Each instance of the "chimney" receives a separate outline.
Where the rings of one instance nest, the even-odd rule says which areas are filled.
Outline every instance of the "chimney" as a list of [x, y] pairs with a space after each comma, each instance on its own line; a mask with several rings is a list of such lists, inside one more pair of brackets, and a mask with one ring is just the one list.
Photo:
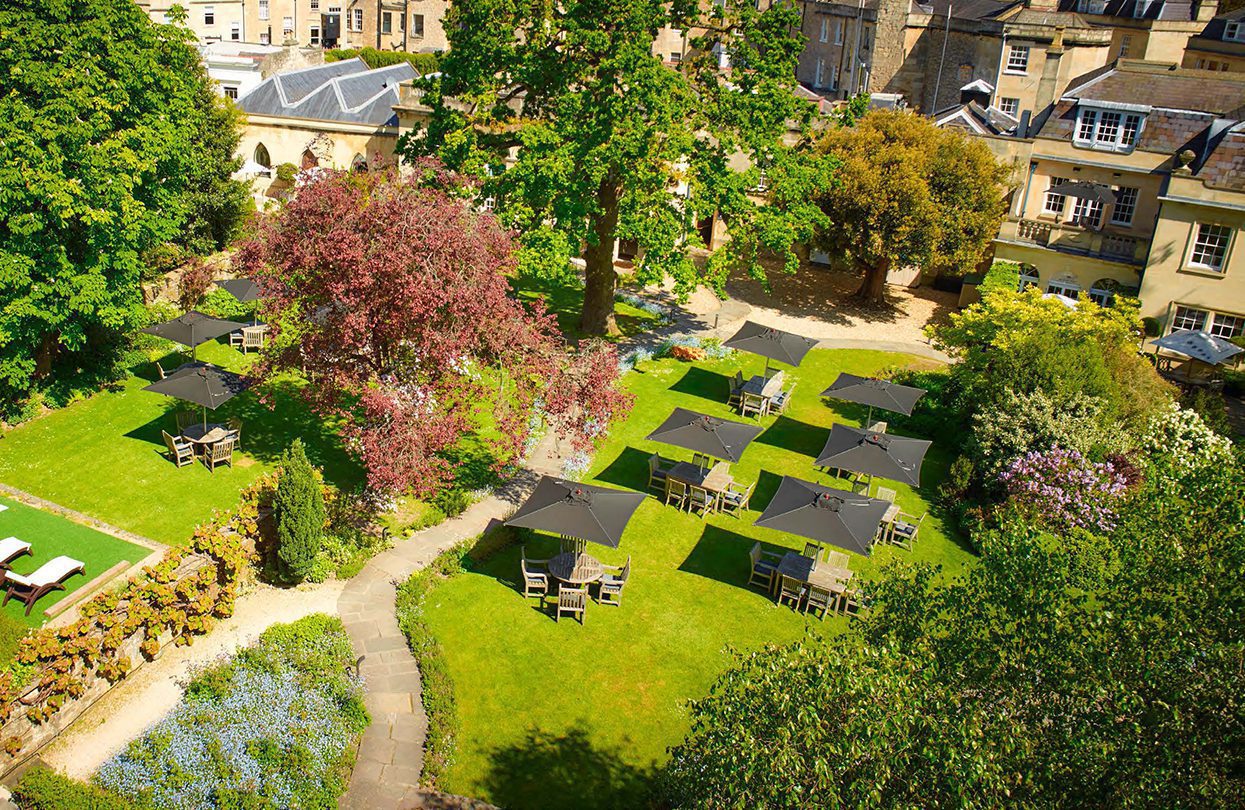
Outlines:
[[1065, 51], [1063, 44], [1064, 26], [1055, 26], [1054, 31], [1054, 36], [1050, 46], [1046, 49], [1046, 59], [1036, 92], [1034, 113], [1039, 114], [1054, 102], [1058, 88], [1061, 61]]
[[1028, 0], [1026, 5], [1030, 10], [1041, 11], [1055, 12], [1059, 10], [1059, 0]]
[[1196, 22], [1208, 22], [1217, 15], [1219, 5], [1218, 0], [1201, 0], [1196, 6]]

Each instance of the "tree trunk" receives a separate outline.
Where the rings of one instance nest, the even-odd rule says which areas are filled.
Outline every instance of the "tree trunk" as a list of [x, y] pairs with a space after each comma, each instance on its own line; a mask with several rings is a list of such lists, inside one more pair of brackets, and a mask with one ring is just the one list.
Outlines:
[[50, 375], [53, 361], [58, 347], [58, 334], [54, 332], [44, 333], [36, 353], [36, 362], [35, 377], [41, 379]]
[[885, 257], [873, 264], [865, 266], [865, 276], [855, 295], [858, 298], [871, 303], [885, 303], [884, 288], [891, 261]]
[[602, 181], [598, 191], [598, 212], [591, 216], [591, 226], [596, 242], [590, 241], [585, 250], [585, 289], [581, 320], [581, 328], [590, 335], [610, 336], [618, 334], [614, 311], [614, 295], [617, 277], [613, 261], [619, 213], [619, 187], [608, 178]]

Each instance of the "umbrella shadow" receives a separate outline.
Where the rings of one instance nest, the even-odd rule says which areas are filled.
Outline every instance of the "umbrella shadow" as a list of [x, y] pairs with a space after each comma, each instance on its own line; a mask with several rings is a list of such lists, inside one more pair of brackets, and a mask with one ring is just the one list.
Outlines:
[[696, 397], [718, 403], [726, 403], [730, 393], [731, 379], [725, 375], [695, 366], [691, 366], [679, 380], [670, 386], [668, 390]]
[[650, 768], [640, 768], [627, 762], [626, 751], [633, 743], [624, 737], [619, 747], [603, 747], [582, 719], [569, 728], [557, 731], [530, 727], [522, 739], [494, 748], [488, 752], [489, 771], [484, 775], [485, 796], [500, 806], [522, 810], [529, 808], [552, 810], [560, 808], [655, 807], [654, 790], [656, 773]]
[[593, 478], [598, 481], [619, 486], [639, 492], [646, 492], [649, 476], [649, 458], [653, 454], [628, 446], [603, 470]]
[[759, 474], [758, 480], [750, 502], [750, 509], [763, 512], [778, 490], [783, 477], [767, 470], [762, 469]]
[[[759, 540], [713, 525], [706, 525], [699, 539], [688, 555], [678, 567], [679, 571], [724, 583], [736, 587], [747, 587], [750, 569], [749, 553], [752, 547]], [[762, 543], [762, 549], [779, 553], [788, 550]]]
[[825, 427], [796, 420], [782, 414], [755, 440], [759, 443], [795, 453], [816, 458], [826, 441], [828, 433]]

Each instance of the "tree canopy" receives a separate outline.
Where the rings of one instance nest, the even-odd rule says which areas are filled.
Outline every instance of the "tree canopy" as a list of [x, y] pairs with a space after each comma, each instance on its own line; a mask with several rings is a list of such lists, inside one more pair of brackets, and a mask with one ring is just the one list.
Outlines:
[[529, 310], [511, 295], [506, 276], [514, 270], [513, 240], [491, 214], [475, 210], [464, 200], [461, 179], [426, 161], [408, 174], [386, 171], [354, 174], [328, 171], [302, 188], [279, 211], [264, 216], [236, 256], [236, 265], [260, 285], [274, 336], [257, 373], [268, 376], [298, 368], [309, 380], [304, 391], [317, 412], [337, 419], [349, 445], [367, 467], [369, 483], [377, 490], [431, 494], [454, 475], [447, 454], [469, 433], [489, 434], [497, 459], [512, 460], [521, 450], [535, 417], [547, 418], [558, 428], [589, 441], [631, 402], [617, 386], [618, 362], [613, 348], [590, 344], [573, 353], [562, 344], [554, 318], [539, 305]]
[[107, 0], [13, 0], [0, 7], [0, 247], [0, 402], [11, 404], [28, 395], [38, 375], [50, 373], [59, 352], [82, 353], [91, 343], [106, 343], [136, 323], [143, 252], [172, 241], [199, 250], [219, 246], [236, 220], [246, 192], [230, 180], [239, 122], [226, 101], [215, 94], [186, 29], [152, 23], [138, 5]]
[[[796, 269], [793, 243], [811, 239], [813, 226], [825, 220], [812, 197], [830, 181], [830, 161], [812, 153], [803, 137], [816, 109], [794, 95], [796, 62], [802, 49], [797, 8], [781, 1], [761, 11], [751, 0], [728, 0], [712, 4], [658, 0], [572, 0], [556, 4], [518, 0], [462, 0], [451, 5], [445, 22], [451, 46], [424, 98], [433, 110], [429, 126], [405, 144], [409, 155], [436, 154], [450, 166], [483, 179], [481, 195], [494, 199], [500, 219], [520, 232], [519, 271], [564, 279], [571, 271], [570, 260], [584, 253], [586, 282], [582, 327], [592, 334], [613, 333], [614, 249], [619, 238], [638, 244], [636, 278], [645, 283], [672, 276], [680, 293], [691, 290], [702, 276], [686, 249], [703, 243], [696, 228], [704, 219], [721, 216], [729, 228], [729, 246], [711, 256], [704, 277], [719, 289], [732, 267], [743, 267], [763, 279], [762, 256], [781, 255], [788, 271]], [[686, 32], [686, 46], [678, 65], [665, 64], [653, 51], [662, 28]]]
[[1009, 172], [981, 141], [954, 130], [938, 128], [929, 118], [904, 111], [875, 110], [863, 116], [855, 125], [828, 130], [817, 146], [840, 162], [834, 183], [818, 196], [829, 222], [819, 228], [815, 242], [833, 255], [846, 257], [864, 276], [858, 295], [871, 301], [881, 301], [886, 275], [891, 268], [913, 266], [925, 269], [967, 273], [979, 263], [996, 234], [1006, 209], [1004, 193]]
[[896, 566], [873, 588], [870, 615], [843, 637], [765, 650], [742, 657], [692, 709], [693, 731], [673, 752], [666, 785], [673, 805], [687, 807], [915, 807], [1237, 807], [1245, 785], [1245, 676], [1243, 672], [1245, 592], [1239, 573], [1245, 562], [1245, 478], [1239, 461], [1205, 466], [1187, 480], [1212, 483], [1192, 490], [1152, 469], [1121, 511], [1121, 523], [1109, 534], [1042, 532], [1015, 515], [981, 537], [982, 557], [960, 579], [944, 582], [929, 565]]

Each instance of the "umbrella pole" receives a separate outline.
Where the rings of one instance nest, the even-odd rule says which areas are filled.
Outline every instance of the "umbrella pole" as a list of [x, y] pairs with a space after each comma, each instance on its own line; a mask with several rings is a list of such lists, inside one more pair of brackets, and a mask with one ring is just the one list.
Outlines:
[[871, 404], [868, 408], [867, 418], [863, 427], [867, 430], [872, 421], [871, 417], [872, 411], [873, 406]]
[[203, 419], [203, 427], [206, 435], [206, 425], [207, 427], [206, 418], [206, 407], [201, 406], [201, 410]]

